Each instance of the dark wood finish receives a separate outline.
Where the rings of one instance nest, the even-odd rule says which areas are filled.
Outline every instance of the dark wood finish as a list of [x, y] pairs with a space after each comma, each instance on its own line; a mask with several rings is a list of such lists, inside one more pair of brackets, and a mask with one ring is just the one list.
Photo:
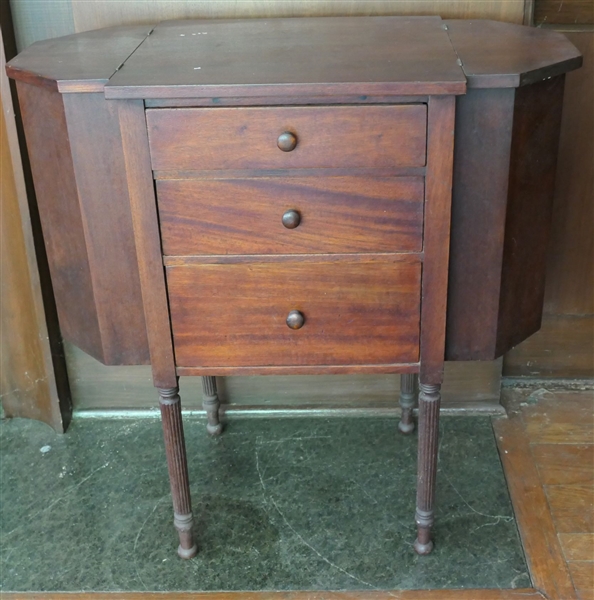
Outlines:
[[475, 360], [495, 358], [500, 289], [508, 189], [509, 162], [513, 125], [514, 89], [470, 89], [466, 95], [456, 99], [456, 133], [454, 149], [454, 166], [452, 200], [451, 233], [446, 342], [446, 360]]
[[[177, 367], [228, 367], [240, 367], [360, 365], [416, 363], [418, 359], [420, 264], [402, 262], [387, 256], [383, 261], [350, 263], [346, 260], [341, 263], [261, 263], [255, 260], [247, 264], [209, 264], [186, 267], [167, 267], [167, 279]], [[293, 331], [286, 326], [285, 321], [290, 310], [300, 310], [306, 320], [303, 328]]]
[[330, 105], [341, 104], [356, 105], [379, 104], [411, 104], [424, 103], [428, 102], [428, 96], [417, 96], [413, 95], [399, 96], [345, 95], [334, 95], [330, 96], [297, 96], [275, 97], [262, 97], [202, 98], [145, 99], [145, 107], [150, 108], [216, 107], [233, 106], [280, 106], [303, 105]]
[[56, 92], [18, 82], [19, 103], [22, 111], [29, 156], [50, 270], [53, 290], [55, 296], [62, 335], [93, 356], [102, 358], [101, 336], [95, 306], [92, 278], [85, 239], [62, 96]]
[[219, 420], [219, 411], [220, 403], [217, 390], [216, 378], [212, 376], [202, 376], [203, 394], [203, 407], [207, 416], [207, 430], [209, 434], [215, 436], [221, 434], [223, 427]]
[[590, 0], [534, 0], [534, 22], [537, 26], [557, 24], [594, 24], [594, 8]]
[[570, 600], [576, 598], [573, 586], [559, 544], [545, 493], [539, 480], [536, 466], [533, 461], [525, 432], [519, 419], [499, 419], [494, 422], [496, 437], [509, 488], [515, 515], [530, 572], [535, 588], [545, 593], [547, 598], [559, 600]]
[[414, 374], [402, 374], [400, 377], [400, 387], [399, 402], [401, 410], [401, 417], [398, 426], [399, 431], [406, 434], [411, 433], [414, 429], [413, 409], [416, 403], [416, 393], [418, 382], [418, 377]]
[[557, 76], [580, 67], [582, 63], [581, 54], [565, 36], [555, 31], [526, 27], [509, 23], [483, 20], [448, 20], [446, 23], [449, 36], [460, 60], [469, 88], [513, 88], [538, 82], [548, 78]]
[[44, 238], [58, 310], [62, 335], [105, 364], [148, 364], [148, 351], [126, 179], [123, 163], [118, 118], [113, 103], [108, 104], [100, 94], [61, 94], [19, 82], [19, 99], [24, 116], [32, 170], [34, 176]]
[[142, 294], [154, 384], [158, 388], [177, 388], [177, 378], [175, 372], [175, 363], [169, 318], [165, 277], [162, 260], [159, 227], [150, 162], [144, 107], [141, 101], [118, 102], [119, 117], [122, 139], [122, 144], [137, 252]]
[[[455, 110], [455, 95], [466, 91], [465, 67], [475, 87], [524, 86], [514, 93], [513, 122], [509, 153], [511, 163], [504, 228], [501, 209], [496, 229], [503, 245], [496, 351], [517, 340], [509, 325], [517, 317], [522, 335], [532, 331], [542, 300], [543, 249], [546, 243], [547, 208], [529, 221], [522, 211], [538, 209], [552, 182], [542, 175], [551, 166], [564, 72], [581, 62], [572, 46], [554, 37], [531, 36], [554, 53], [526, 61], [512, 52], [512, 71], [501, 73], [504, 63], [483, 54], [470, 66], [456, 57], [441, 19], [338, 19], [164, 23], [153, 32], [105, 86], [106, 98], [121, 98], [112, 105], [120, 120], [122, 154], [104, 164], [124, 163], [154, 383], [159, 388], [180, 557], [194, 556], [190, 499], [177, 380], [179, 374], [202, 374], [209, 432], [221, 433], [215, 374], [391, 372], [420, 375], [419, 442], [415, 551], [430, 553], [437, 465], [440, 395], [444, 367]], [[410, 94], [428, 97], [426, 103], [310, 106], [144, 108], [146, 98], [234, 98], [311, 98], [333, 95], [362, 97]], [[307, 232], [308, 217], [328, 205], [317, 197], [338, 185], [346, 200], [347, 213], [320, 223], [301, 244], [285, 249], [281, 242]], [[92, 285], [103, 280], [92, 268], [111, 236], [87, 232], [100, 203], [88, 195], [88, 204], [79, 209]], [[463, 43], [505, 31], [511, 48], [526, 47], [527, 34], [486, 23], [470, 32], [465, 26], [455, 26]], [[170, 225], [162, 247], [158, 208], [165, 190], [181, 190], [181, 205], [160, 215]], [[281, 202], [291, 201], [274, 217], [278, 239], [264, 247], [270, 222], [259, 217]], [[103, 281], [114, 287], [96, 292], [93, 302], [98, 316], [119, 283]], [[77, 103], [65, 121], [82, 140], [85, 136]], [[110, 220], [112, 229], [130, 230], [125, 207]], [[100, 186], [100, 181], [84, 175], [76, 180], [80, 188]], [[92, 154], [73, 144], [83, 170]], [[307, 179], [285, 174], [304, 169], [315, 183], [302, 183]], [[115, 251], [107, 253], [106, 268], [118, 268]], [[230, 245], [221, 226], [241, 233]], [[511, 304], [514, 288], [523, 286], [518, 307]], [[378, 186], [401, 185], [396, 197]], [[409, 178], [389, 180], [379, 177], [386, 171]], [[257, 190], [251, 197], [236, 197], [251, 186]], [[155, 194], [153, 178], [167, 177]], [[405, 406], [404, 429], [409, 425], [411, 406]], [[219, 213], [209, 220], [203, 218], [213, 205]], [[110, 321], [97, 321], [101, 337]], [[315, 238], [324, 236], [333, 244], [318, 245]], [[371, 219], [362, 229], [350, 223]], [[380, 204], [384, 196], [392, 202], [387, 208]], [[543, 161], [535, 148], [550, 155]], [[545, 110], [552, 98], [552, 116]]]
[[85, 242], [93, 286], [93, 295], [102, 344], [102, 361], [107, 365], [149, 364], [148, 346], [133, 231], [130, 205], [117, 109], [113, 102], [107, 102], [100, 93], [74, 94], [63, 95], [64, 105]]
[[[153, 169], [158, 170], [344, 168], [373, 168], [407, 166], [417, 167], [425, 165], [426, 123], [426, 104], [398, 106], [374, 106], [308, 107], [147, 109], [147, 119]], [[292, 152], [282, 152], [277, 145], [278, 134], [286, 130], [292, 130], [300, 141]]]
[[163, 256], [163, 262], [167, 267], [186, 266], [196, 266], [210, 264], [250, 264], [255, 261], [261, 263], [289, 263], [298, 262], [303, 264], [310, 263], [340, 263], [346, 260], [350, 263], [385, 263], [386, 260], [401, 263], [416, 264], [422, 261], [423, 253], [407, 253], [401, 254], [385, 253], [333, 254], [275, 254], [253, 255], [206, 255], [184, 256]]
[[185, 559], [193, 558], [197, 553], [197, 547], [194, 541], [192, 532], [193, 520], [187, 463], [181, 409], [181, 405], [178, 387], [164, 389], [159, 389], [159, 398], [165, 445], [173, 504], [174, 516], [174, 523], [179, 535], [178, 555]]
[[279, 375], [327, 375], [362, 374], [386, 374], [417, 373], [419, 369], [419, 362], [409, 363], [369, 364], [339, 364], [309, 365], [301, 366], [297, 365], [277, 366], [248, 366], [244, 367], [228, 366], [178, 367], [176, 372], [181, 376], [205, 376], [209, 375], [228, 376]]
[[417, 537], [413, 546], [416, 553], [420, 555], [425, 555], [431, 552], [434, 546], [431, 536], [431, 531], [434, 521], [434, 508], [438, 453], [440, 394], [440, 385], [426, 384], [420, 383], [419, 406], [419, 432], [417, 474], [417, 494], [415, 519], [417, 524]]
[[[413, 252], [422, 250], [424, 186], [423, 178], [327, 177], [294, 178], [272, 177], [268, 178], [195, 180], [164, 180], [156, 182], [164, 254], [176, 256], [200, 254], [274, 254], [376, 252]], [[292, 210], [296, 215], [285, 215]]]
[[428, 122], [428, 164], [426, 177], [424, 255], [422, 286], [420, 360], [421, 364], [420, 381], [424, 384], [441, 384], [443, 379], [443, 370], [445, 346], [445, 331], [450, 225], [455, 107], [455, 99], [451, 96], [432, 98], [429, 103]]
[[43, 86], [52, 90], [62, 92], [102, 92], [105, 85], [116, 71], [146, 38], [154, 26], [150, 25], [131, 26], [127, 25], [108, 28], [40, 41], [33, 44], [8, 63], [7, 72], [11, 78], [38, 86]]
[[[500, 356], [537, 331], [541, 324], [548, 243], [555, 176], [556, 149], [558, 144], [564, 80], [561, 76], [514, 90], [472, 90], [457, 102], [456, 147], [452, 209], [452, 236], [448, 299], [448, 315], [446, 360], [489, 360]], [[481, 253], [472, 252], [480, 246]], [[482, 136], [475, 135], [478, 127]]]
[[552, 207], [563, 97], [564, 75], [532, 85], [517, 90], [514, 111], [513, 137], [510, 156], [509, 187], [505, 227], [506, 231], [503, 252], [500, 299], [496, 353], [498, 357], [540, 329], [544, 294], [548, 240], [552, 213]]
[[156, 180], [175, 179], [245, 179], [279, 177], [292, 178], [315, 177], [341, 177], [346, 176], [369, 177], [423, 177], [426, 171], [425, 167], [395, 167], [391, 168], [381, 167], [374, 167], [370, 168], [342, 168], [264, 169], [227, 169], [223, 172], [215, 170], [189, 170], [154, 171], [154, 176]]
[[341, 94], [384, 95], [465, 93], [465, 80], [455, 62], [455, 55], [439, 17], [367, 18], [330, 17], [322, 19], [277, 19], [172, 21], [159, 24], [145, 42], [112, 78], [106, 88], [107, 98], [159, 98], [326, 95]]

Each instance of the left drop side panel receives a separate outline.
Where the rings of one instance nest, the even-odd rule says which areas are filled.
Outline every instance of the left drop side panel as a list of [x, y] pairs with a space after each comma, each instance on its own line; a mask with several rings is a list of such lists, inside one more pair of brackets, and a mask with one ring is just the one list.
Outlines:
[[106, 365], [145, 364], [149, 362], [144, 318], [130, 212], [117, 119], [101, 94], [71, 94], [67, 95], [17, 81], [18, 91], [32, 172], [61, 330], [63, 337]]

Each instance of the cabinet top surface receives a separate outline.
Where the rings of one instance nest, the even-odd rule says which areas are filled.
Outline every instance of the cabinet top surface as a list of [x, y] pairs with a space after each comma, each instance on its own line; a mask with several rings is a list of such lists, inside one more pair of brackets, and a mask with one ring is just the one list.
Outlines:
[[120, 26], [37, 42], [18, 55], [7, 66], [8, 76], [36, 85], [42, 85], [61, 92], [104, 92], [107, 98], [259, 97], [307, 95], [401, 95], [460, 94], [468, 87], [515, 87], [566, 72], [581, 66], [581, 54], [564, 36], [556, 32], [491, 21], [442, 21], [440, 17], [321, 17], [313, 18], [166, 21], [155, 26]]
[[161, 23], [109, 82], [105, 92], [107, 97], [182, 97], [196, 94], [209, 96], [322, 94], [335, 93], [358, 94], [403, 94], [464, 93], [466, 81], [440, 17], [372, 17], [364, 18], [342, 17], [276, 19], [172, 21]]

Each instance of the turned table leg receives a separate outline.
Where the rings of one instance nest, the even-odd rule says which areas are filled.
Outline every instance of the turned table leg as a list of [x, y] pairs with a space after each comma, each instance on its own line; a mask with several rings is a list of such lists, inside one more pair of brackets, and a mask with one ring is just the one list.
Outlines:
[[222, 425], [219, 420], [219, 411], [220, 403], [217, 391], [216, 380], [214, 376], [202, 376], [203, 392], [203, 407], [206, 412], [207, 418], [207, 429], [208, 433], [214, 436], [222, 434]]
[[416, 386], [417, 374], [402, 374], [400, 377], [400, 395], [401, 419], [399, 423], [398, 428], [401, 432], [407, 434], [414, 431], [413, 409], [415, 404], [416, 396]]
[[414, 543], [414, 549], [418, 554], [423, 555], [430, 553], [434, 547], [431, 537], [431, 530], [434, 520], [434, 503], [438, 448], [439, 424], [439, 413], [441, 396], [440, 391], [441, 385], [420, 384], [418, 428], [419, 432], [417, 478], [417, 506], [416, 510], [417, 538]]
[[193, 521], [185, 445], [182, 420], [180, 398], [178, 393], [179, 388], [173, 388], [159, 389], [160, 404], [166, 451], [174, 511], [174, 525], [178, 532], [180, 542], [178, 553], [180, 557], [189, 559], [195, 556], [197, 552], [197, 547], [193, 539], [192, 529]]

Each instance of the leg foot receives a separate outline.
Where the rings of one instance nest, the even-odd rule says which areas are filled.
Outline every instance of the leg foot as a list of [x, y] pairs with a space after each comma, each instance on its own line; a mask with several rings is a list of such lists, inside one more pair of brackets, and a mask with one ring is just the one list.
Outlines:
[[398, 425], [398, 428], [401, 433], [408, 434], [413, 432], [415, 427], [413, 417], [413, 410], [416, 399], [416, 382], [417, 376], [414, 374], [402, 374], [400, 378], [400, 397], [401, 419]]
[[437, 466], [438, 438], [439, 431], [440, 385], [421, 384], [419, 400], [419, 431], [416, 520], [418, 532], [414, 547], [415, 551], [421, 555], [429, 554], [433, 548], [433, 543], [431, 539], [431, 530], [434, 520], [434, 503]]
[[179, 515], [174, 512], [174, 525], [178, 531], [180, 540], [180, 544], [178, 547], [178, 555], [184, 559], [190, 559], [197, 555], [197, 545], [193, 542], [192, 530], [193, 518], [191, 513], [188, 515]]
[[218, 396], [215, 377], [211, 376], [202, 376], [203, 390], [203, 407], [206, 412], [207, 418], [207, 432], [213, 436], [217, 436], [222, 433], [223, 427], [219, 420], [219, 412], [220, 402]]
[[178, 532], [180, 544], [178, 554], [183, 558], [190, 558], [196, 555], [198, 549], [193, 539], [192, 528], [193, 521], [191, 509], [191, 502], [183, 426], [181, 412], [181, 405], [177, 387], [173, 388], [159, 389], [160, 404], [166, 452], [174, 512], [174, 525]]

